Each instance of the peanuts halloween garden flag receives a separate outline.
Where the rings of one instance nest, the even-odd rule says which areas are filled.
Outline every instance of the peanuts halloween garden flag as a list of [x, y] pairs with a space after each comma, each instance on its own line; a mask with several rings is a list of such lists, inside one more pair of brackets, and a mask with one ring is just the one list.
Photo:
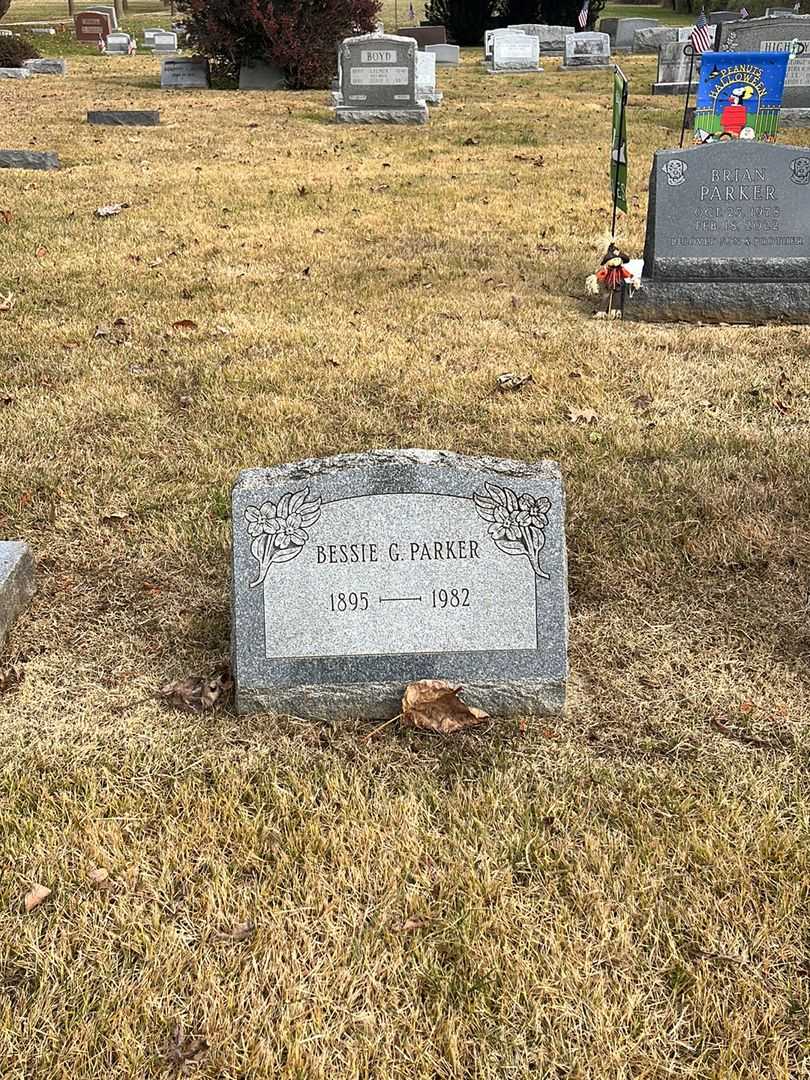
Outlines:
[[694, 137], [697, 144], [740, 138], [773, 142], [776, 138], [788, 62], [791, 54], [786, 52], [735, 52], [731, 53], [705, 52], [702, 56], [694, 124]]

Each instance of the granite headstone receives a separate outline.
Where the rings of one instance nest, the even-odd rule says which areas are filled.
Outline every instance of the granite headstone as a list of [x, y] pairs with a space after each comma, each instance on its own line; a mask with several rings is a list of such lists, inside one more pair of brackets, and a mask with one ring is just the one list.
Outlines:
[[436, 57], [426, 50], [417, 52], [416, 57], [416, 91], [418, 99], [426, 101], [428, 105], [436, 106], [441, 104], [443, 97], [443, 93], [436, 88]]
[[22, 541], [0, 541], [0, 651], [4, 647], [9, 631], [14, 623], [28, 606], [34, 594], [34, 560], [30, 547]]
[[784, 17], [767, 17], [723, 23], [720, 28], [719, 51], [758, 51], [767, 52], [790, 51], [794, 40], [800, 41], [805, 50], [790, 57], [787, 69], [780, 120], [780, 126], [810, 126], [810, 17], [791, 15]]
[[32, 72], [27, 67], [16, 67], [8, 68], [0, 67], [0, 79], [19, 80], [31, 78]]
[[450, 44], [425, 45], [425, 51], [433, 54], [436, 58], [437, 65], [459, 66], [460, 60], [460, 50], [458, 46]]
[[429, 117], [426, 103], [418, 99], [416, 91], [416, 62], [417, 44], [413, 38], [391, 35], [369, 34], [343, 40], [339, 53], [341, 99], [335, 108], [335, 119], [341, 123], [392, 123], [396, 124], [425, 123]]
[[649, 187], [650, 194], [641, 289], [626, 303], [625, 316], [653, 321], [693, 321], [761, 324], [769, 321], [810, 322], [810, 148], [740, 140], [655, 152]]
[[419, 49], [423, 50], [429, 45], [436, 45], [447, 43], [446, 28], [441, 25], [432, 25], [430, 26], [408, 27], [401, 28], [396, 31], [396, 35], [402, 37], [409, 37], [416, 41]]
[[240, 67], [239, 82], [239, 89], [245, 91], [267, 91], [284, 90], [287, 84], [284, 70], [279, 66], [260, 59], [243, 60]]
[[582, 32], [569, 35], [565, 40], [565, 54], [560, 67], [560, 71], [579, 71], [609, 68], [611, 64], [610, 36], [600, 32]]
[[104, 42], [113, 31], [113, 27], [109, 15], [97, 12], [88, 11], [79, 13], [75, 16], [74, 25], [76, 38], [80, 43], [97, 45], [100, 40]]
[[[677, 94], [684, 94], [688, 87], [691, 58], [685, 52], [685, 43], [676, 41], [660, 46], [658, 53], [658, 65], [656, 82], [651, 87], [652, 95]], [[696, 55], [692, 67], [692, 86], [697, 86], [699, 79], [701, 57]]]
[[[611, 40], [614, 51], [629, 51], [633, 49], [634, 35], [637, 30], [652, 28], [659, 28], [661, 24], [658, 20], [641, 18], [619, 18], [616, 23], [615, 37], [611, 34]], [[604, 29], [604, 33], [609, 31], [600, 25], [600, 29]], [[607, 23], [610, 20], [602, 20]]]
[[0, 150], [0, 168], [47, 171], [60, 169], [60, 164], [58, 154], [52, 151], [9, 150]]
[[108, 35], [105, 45], [105, 53], [108, 55], [129, 56], [133, 54], [135, 50], [135, 43], [128, 33], [115, 32]]
[[397, 715], [406, 684], [425, 678], [446, 679], [463, 688], [465, 700], [497, 716], [561, 711], [566, 697], [568, 609], [563, 484], [558, 464], [547, 461], [536, 464], [416, 450], [368, 452], [241, 472], [233, 490], [232, 648], [237, 710], [241, 712], [269, 711], [325, 719], [355, 716], [386, 719]]
[[490, 64], [486, 70], [490, 74], [525, 74], [539, 72], [543, 70], [539, 63], [539, 39], [534, 35], [526, 34], [520, 31], [508, 31], [504, 33], [495, 33], [491, 39], [492, 55]]
[[195, 58], [166, 58], [161, 60], [161, 89], [207, 89], [211, 86], [210, 63], [207, 58], [193, 57]]
[[539, 55], [564, 55], [565, 41], [567, 37], [575, 32], [575, 27], [562, 25], [548, 24], [528, 23], [526, 24], [513, 24], [508, 26], [509, 30], [518, 31], [537, 38]]
[[65, 59], [49, 58], [39, 58], [25, 61], [25, 68], [35, 75], [44, 75], [65, 76], [67, 73], [67, 63]]

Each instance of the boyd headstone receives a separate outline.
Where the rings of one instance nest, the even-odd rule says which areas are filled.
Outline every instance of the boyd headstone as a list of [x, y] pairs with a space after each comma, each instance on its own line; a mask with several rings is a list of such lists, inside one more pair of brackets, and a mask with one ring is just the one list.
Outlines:
[[0, 541], [0, 651], [4, 647], [9, 631], [15, 622], [28, 606], [34, 594], [34, 560], [30, 547], [22, 541]]
[[691, 321], [762, 324], [771, 321], [810, 323], [810, 148], [736, 140], [683, 149], [656, 151], [649, 186], [650, 196], [641, 287], [626, 304], [626, 317], [657, 321]]
[[490, 74], [525, 74], [543, 71], [539, 63], [539, 41], [537, 37], [517, 31], [509, 31], [505, 33], [495, 33], [491, 39], [492, 55], [489, 67], [485, 70]]
[[566, 699], [568, 610], [563, 484], [557, 463], [528, 464], [490, 458], [470, 458], [448, 453], [407, 450], [348, 455], [241, 472], [233, 491], [232, 652], [238, 712], [270, 711], [314, 718], [366, 717], [386, 719], [397, 715], [406, 684], [425, 678], [445, 679], [463, 687], [465, 700], [496, 715], [560, 712]]
[[[671, 94], [683, 94], [687, 91], [690, 68], [690, 58], [684, 50], [685, 42], [671, 42], [660, 47], [658, 54], [658, 66], [656, 82], [651, 87], [652, 95]], [[693, 57], [694, 62], [692, 68], [692, 81], [693, 87], [698, 84], [700, 73], [700, 55]]]
[[210, 64], [207, 58], [196, 57], [185, 59], [162, 59], [161, 64], [161, 89], [208, 89], [211, 85]]
[[786, 17], [773, 17], [741, 20], [723, 23], [720, 28], [719, 51], [760, 51], [764, 52], [791, 51], [793, 41], [798, 40], [804, 47], [804, 51], [791, 56], [787, 70], [780, 121], [781, 126], [810, 126], [810, 17], [790, 15]]
[[341, 102], [335, 108], [336, 121], [343, 123], [425, 123], [429, 117], [426, 103], [418, 99], [416, 91], [416, 42], [413, 38], [390, 35], [368, 34], [344, 40], [339, 51]]
[[608, 35], [600, 32], [582, 32], [569, 35], [565, 40], [565, 54], [560, 67], [560, 71], [579, 71], [609, 68], [611, 63], [610, 39]]

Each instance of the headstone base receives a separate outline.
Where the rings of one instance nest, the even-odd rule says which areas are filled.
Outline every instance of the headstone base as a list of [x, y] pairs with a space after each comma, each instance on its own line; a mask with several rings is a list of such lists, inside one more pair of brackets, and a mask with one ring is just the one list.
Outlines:
[[428, 122], [428, 111], [426, 103], [422, 102], [412, 108], [392, 109], [361, 109], [343, 105], [338, 105], [335, 109], [335, 120], [339, 123], [366, 124], [420, 124]]
[[[406, 684], [394, 686], [390, 683], [359, 683], [348, 685], [317, 685], [264, 689], [253, 688], [237, 690], [236, 709], [239, 714], [268, 713], [294, 716], [301, 719], [334, 721], [352, 717], [370, 720], [388, 720], [399, 715]], [[482, 709], [492, 716], [507, 717], [533, 715], [562, 715], [566, 702], [566, 686], [564, 681], [547, 681], [529, 682], [522, 680], [513, 682], [489, 683], [464, 681], [461, 695], [466, 704]], [[443, 678], [440, 665], [432, 675], [418, 674], [420, 678]]]
[[564, 61], [560, 63], [559, 71], [564, 72], [581, 72], [608, 70], [612, 70], [614, 64], [609, 61], [603, 63], [571, 64], [566, 64]]
[[42, 58], [25, 61], [25, 68], [35, 75], [50, 75], [65, 76], [67, 73], [67, 62], [63, 59]]
[[439, 91], [432, 93], [427, 93], [423, 95], [420, 94], [425, 103], [431, 106], [440, 106], [443, 100], [443, 92]]
[[791, 127], [810, 128], [810, 107], [789, 107], [780, 109], [779, 118], [780, 127]]
[[[664, 95], [685, 95], [687, 90], [687, 83], [654, 83], [651, 87], [651, 93], [653, 96]], [[692, 89], [694, 90], [697, 82], [693, 82]]]
[[624, 315], [626, 319], [651, 322], [694, 322], [762, 325], [768, 323], [810, 324], [810, 283], [770, 282], [741, 282], [727, 283], [660, 281], [645, 281], [642, 277], [642, 287], [626, 300]]
[[0, 650], [4, 646], [7, 635], [13, 624], [27, 607], [34, 594], [34, 560], [31, 550], [27, 544], [21, 541], [0, 541]]
[[542, 73], [544, 69], [541, 65], [529, 68], [502, 68], [504, 67], [495, 68], [490, 65], [485, 68], [487, 75], [528, 75], [536, 73]]

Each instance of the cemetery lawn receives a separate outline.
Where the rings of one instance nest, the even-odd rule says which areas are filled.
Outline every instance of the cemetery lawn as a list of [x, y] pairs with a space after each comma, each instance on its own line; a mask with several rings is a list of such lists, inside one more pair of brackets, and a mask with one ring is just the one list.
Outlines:
[[[70, 77], [3, 84], [0, 146], [59, 150], [63, 171], [0, 173], [0, 320], [0, 537], [26, 537], [38, 553], [39, 593], [0, 661], [24, 677], [0, 695], [0, 1076], [10, 1079], [125, 1080], [182, 1073], [205, 1078], [684, 1078], [795, 1080], [808, 1065], [808, 630], [810, 339], [807, 329], [608, 324], [593, 320], [582, 282], [600, 261], [608, 223], [609, 74], [564, 75], [488, 78], [470, 52], [460, 70], [440, 72], [446, 102], [423, 129], [335, 127], [322, 94], [159, 93], [154, 60], [70, 59]], [[349, 721], [332, 726], [268, 717], [238, 719], [226, 708], [197, 718], [156, 701], [161, 685], [228, 658], [228, 490], [239, 468], [376, 447], [405, 446], [561, 462], [568, 490], [572, 696], [566, 719], [501, 722], [447, 741]], [[676, 143], [681, 101], [646, 98], [655, 58], [622, 57], [632, 85], [629, 122], [632, 209], [620, 225], [623, 245], [641, 255], [651, 152]], [[162, 127], [142, 130], [87, 127], [87, 108], [161, 108]], [[515, 394], [496, 391], [496, 376], [509, 371], [534, 378]], [[27, 914], [22, 899], [38, 884], [52, 894]], [[93, 214], [110, 203], [127, 207], [106, 221]]]

